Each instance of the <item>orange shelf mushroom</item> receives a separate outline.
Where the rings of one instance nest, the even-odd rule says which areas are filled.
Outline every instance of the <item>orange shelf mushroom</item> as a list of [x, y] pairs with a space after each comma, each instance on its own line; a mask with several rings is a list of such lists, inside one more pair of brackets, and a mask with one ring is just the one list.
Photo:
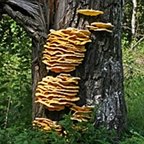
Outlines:
[[93, 22], [92, 24], [91, 22], [91, 25], [99, 28], [113, 28], [114, 26], [110, 23], [97, 22]]
[[53, 121], [49, 119], [45, 118], [35, 118], [35, 120], [33, 122], [33, 126], [36, 126], [44, 130], [49, 131], [53, 129], [57, 132], [61, 132], [62, 131], [62, 127], [59, 125], [58, 125], [56, 121]]
[[48, 36], [47, 42], [44, 46], [43, 57], [43, 63], [47, 65], [46, 66], [47, 70], [50, 70], [56, 73], [66, 72], [70, 72], [75, 70], [76, 66], [77, 66], [82, 63], [82, 62], [84, 58], [86, 49], [85, 48], [85, 44], [92, 41], [90, 39], [90, 35], [91, 33], [87, 30], [82, 30], [74, 28], [66, 28], [68, 29], [55, 30], [51, 30], [49, 35]]
[[41, 82], [39, 82], [37, 87], [36, 90], [36, 95], [35, 93], [36, 99], [35, 103], [40, 103], [47, 107], [48, 110], [53, 111], [58, 111], [62, 110], [67, 106], [73, 105], [73, 103], [79, 100], [79, 97], [76, 97], [76, 96], [79, 91], [78, 81], [81, 79], [78, 77], [73, 77], [69, 74], [62, 74], [62, 73], [56, 77], [48, 76], [43, 78]]
[[78, 12], [76, 13], [82, 14], [88, 16], [96, 16], [102, 14], [104, 14], [104, 12], [102, 11], [90, 9], [80, 9], [76, 11]]
[[85, 121], [89, 121], [87, 120], [91, 118], [90, 114], [91, 116], [92, 108], [94, 107], [86, 106], [82, 106], [82, 107], [75, 105], [73, 105], [70, 109], [75, 112], [73, 114], [71, 118], [73, 120], [75, 120], [80, 122]]
[[113, 31], [111, 30], [114, 26], [110, 23], [96, 22], [92, 22], [94, 23], [90, 23], [92, 24], [90, 25], [85, 26], [90, 30], [95, 31], [105, 31], [110, 33]]

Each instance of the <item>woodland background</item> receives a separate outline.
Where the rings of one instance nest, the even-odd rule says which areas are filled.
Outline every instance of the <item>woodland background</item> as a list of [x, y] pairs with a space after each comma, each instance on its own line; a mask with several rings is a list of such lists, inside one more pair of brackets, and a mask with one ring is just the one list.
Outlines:
[[[82, 143], [91, 144], [95, 143], [102, 144], [110, 144], [114, 143], [127, 144], [144, 144], [144, 99], [144, 0], [137, 0], [137, 6], [134, 10], [133, 4], [131, 1], [127, 1], [123, 9], [124, 13], [123, 26], [122, 45], [123, 49], [123, 58], [124, 74], [125, 78], [124, 82], [125, 90], [125, 97], [127, 106], [128, 114], [128, 127], [126, 132], [118, 139], [114, 131], [108, 131], [102, 127], [98, 129], [93, 127], [91, 122], [87, 123], [83, 123], [77, 124], [87, 130], [82, 132], [80, 131], [76, 131], [71, 127], [72, 123], [68, 115], [60, 122], [68, 132], [66, 137], [62, 137], [58, 135], [54, 132], [47, 133], [40, 131], [36, 129], [32, 129], [31, 120], [32, 109], [31, 88], [31, 59], [32, 41], [23, 29], [14, 21], [5, 14], [0, 22], [0, 144], [45, 144], [49, 143], [56, 144], [63, 144], [67, 143], [72, 144], [84, 144]], [[132, 14], [136, 11], [135, 18]]]

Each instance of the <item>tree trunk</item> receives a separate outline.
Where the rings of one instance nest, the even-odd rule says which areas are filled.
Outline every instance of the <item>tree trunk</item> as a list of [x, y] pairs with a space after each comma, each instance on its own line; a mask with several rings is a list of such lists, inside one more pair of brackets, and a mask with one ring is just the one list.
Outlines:
[[131, 49], [133, 49], [134, 45], [133, 41], [136, 35], [136, 12], [137, 4], [137, 0], [132, 0], [133, 7], [132, 9], [132, 13], [131, 26], [131, 30], [132, 36], [131, 40], [132, 38], [131, 45]]
[[[121, 41], [121, 31], [122, 9], [122, 0], [116, 0], [118, 1], [110, 0], [48, 0], [40, 0], [38, 4], [40, 9], [38, 10], [40, 19], [40, 22], [37, 16], [34, 21], [39, 23], [39, 27], [43, 24], [44, 29], [40, 30], [38, 26], [33, 28], [32, 30], [25, 27], [28, 31], [32, 32], [33, 29], [38, 31], [37, 37], [35, 36], [37, 33], [33, 33], [33, 60], [32, 64], [33, 82], [33, 118], [38, 116], [42, 118], [45, 114], [43, 106], [37, 105], [34, 104], [34, 99], [35, 89], [37, 85], [37, 82], [41, 80], [44, 76], [49, 75], [53, 75], [53, 73], [48, 73], [46, 72], [44, 64], [42, 64], [41, 59], [43, 47], [44, 41], [45, 43], [44, 33], [48, 33], [48, 29], [58, 29], [70, 27], [73, 27], [81, 29], [86, 29], [86, 25], [88, 25], [92, 22], [98, 21], [105, 22], [111, 22], [114, 26], [112, 34], [105, 32], [92, 32], [91, 36], [92, 42], [86, 45], [87, 51], [83, 62], [75, 71], [70, 74], [73, 76], [77, 76], [81, 78], [80, 84], [80, 90], [79, 95], [81, 99], [79, 105], [87, 104], [88, 105], [93, 105], [98, 107], [97, 115], [95, 124], [98, 125], [104, 123], [108, 128], [112, 129], [113, 128], [119, 131], [123, 130], [125, 126], [126, 122], [126, 108], [124, 99], [123, 84], [123, 71], [122, 64]], [[104, 15], [99, 16], [95, 17], [89, 17], [76, 14], [77, 9], [91, 9], [100, 10], [104, 11]], [[59, 118], [61, 114], [53, 113], [54, 117]], [[33, 16], [29, 16], [31, 21], [33, 21]], [[31, 23], [32, 27], [35, 23]], [[14, 17], [16, 20], [17, 15]], [[25, 22], [24, 20], [20, 20]], [[25, 26], [28, 24], [24, 24]], [[49, 116], [52, 114], [48, 114]], [[31, 12], [28, 13], [31, 14]]]
[[[96, 124], [104, 123], [110, 128], [114, 128], [119, 130], [125, 127], [126, 110], [124, 98], [123, 85], [123, 71], [122, 64], [121, 41], [121, 31], [122, 9], [122, 0], [115, 1], [105, 0], [106, 1], [100, 0], [101, 1], [91, 0], [80, 1], [64, 0], [57, 1], [57, 6], [55, 14], [53, 29], [58, 29], [70, 27], [74, 27], [82, 29], [86, 29], [86, 25], [90, 24], [92, 22], [98, 21], [107, 22], [111, 22], [114, 26], [113, 32], [112, 34], [100, 32], [92, 32], [91, 38], [93, 42], [87, 45], [87, 50], [84, 62], [79, 66], [73, 74], [74, 75], [81, 77], [80, 86], [80, 90], [79, 95], [81, 98], [81, 104], [96, 105], [99, 103], [99, 106], [96, 120]], [[104, 15], [97, 17], [87, 17], [76, 14], [76, 9], [87, 9], [95, 9], [104, 11]]]
[[136, 15], [137, 1], [136, 0], [132, 0], [133, 5], [132, 12], [131, 26], [131, 30], [133, 37], [135, 35], [136, 29]]

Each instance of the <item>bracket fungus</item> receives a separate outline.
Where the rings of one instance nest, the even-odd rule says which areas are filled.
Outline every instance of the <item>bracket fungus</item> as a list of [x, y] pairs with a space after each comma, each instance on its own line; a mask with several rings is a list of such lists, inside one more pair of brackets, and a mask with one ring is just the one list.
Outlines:
[[110, 23], [96, 22], [92, 22], [94, 23], [90, 23], [92, 24], [90, 25], [85, 26], [90, 30], [95, 31], [105, 31], [110, 33], [113, 31], [111, 30], [114, 26]]
[[74, 104], [73, 103], [79, 100], [79, 97], [76, 97], [79, 90], [78, 81], [81, 79], [78, 77], [73, 77], [69, 74], [64, 74], [62, 73], [56, 77], [48, 76], [43, 78], [42, 81], [38, 83], [38, 85], [36, 89], [36, 95], [35, 93], [36, 99], [35, 103], [40, 103], [44, 105], [50, 111], [58, 111], [63, 110], [66, 106], [70, 106]]
[[33, 126], [36, 126], [44, 130], [49, 131], [53, 129], [57, 132], [61, 132], [62, 131], [62, 127], [59, 125], [58, 125], [56, 121], [53, 121], [49, 119], [45, 118], [35, 118], [35, 120], [33, 122]]
[[93, 22], [92, 24], [91, 22], [91, 25], [99, 28], [113, 28], [114, 26], [110, 23], [97, 22]]
[[104, 14], [104, 12], [102, 11], [90, 9], [80, 9], [76, 11], [78, 12], [76, 13], [82, 14], [88, 16], [96, 16], [102, 14]]
[[86, 43], [91, 42], [90, 38], [90, 34], [92, 34], [87, 30], [82, 30], [74, 28], [66, 28], [68, 29], [54, 30], [50, 30], [50, 34], [48, 36], [47, 42], [44, 46], [43, 57], [43, 63], [47, 65], [46, 66], [47, 70], [50, 70], [56, 73], [66, 72], [70, 72], [74, 70], [75, 70], [76, 66], [77, 66], [82, 63], [82, 62], [84, 58], [85, 54], [84, 52], [86, 51], [85, 46]]
[[91, 118], [91, 114], [92, 110], [93, 107], [89, 106], [82, 106], [82, 107], [75, 105], [74, 105], [70, 108], [73, 112], [74, 110], [74, 112], [71, 118], [73, 120], [75, 120], [80, 122], [85, 121], [89, 121], [87, 120]]

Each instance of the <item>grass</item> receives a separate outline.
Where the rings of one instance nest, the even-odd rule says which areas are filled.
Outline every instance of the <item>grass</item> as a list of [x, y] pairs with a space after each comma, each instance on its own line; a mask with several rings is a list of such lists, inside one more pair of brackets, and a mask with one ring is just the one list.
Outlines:
[[128, 126], [130, 130], [136, 131], [143, 136], [144, 136], [144, 105], [143, 107], [144, 103], [144, 42], [137, 47], [137, 49], [133, 50], [124, 49], [123, 52], [124, 69], [125, 77], [125, 83], [124, 81], [125, 89], [125, 96], [127, 105], [128, 113]]

